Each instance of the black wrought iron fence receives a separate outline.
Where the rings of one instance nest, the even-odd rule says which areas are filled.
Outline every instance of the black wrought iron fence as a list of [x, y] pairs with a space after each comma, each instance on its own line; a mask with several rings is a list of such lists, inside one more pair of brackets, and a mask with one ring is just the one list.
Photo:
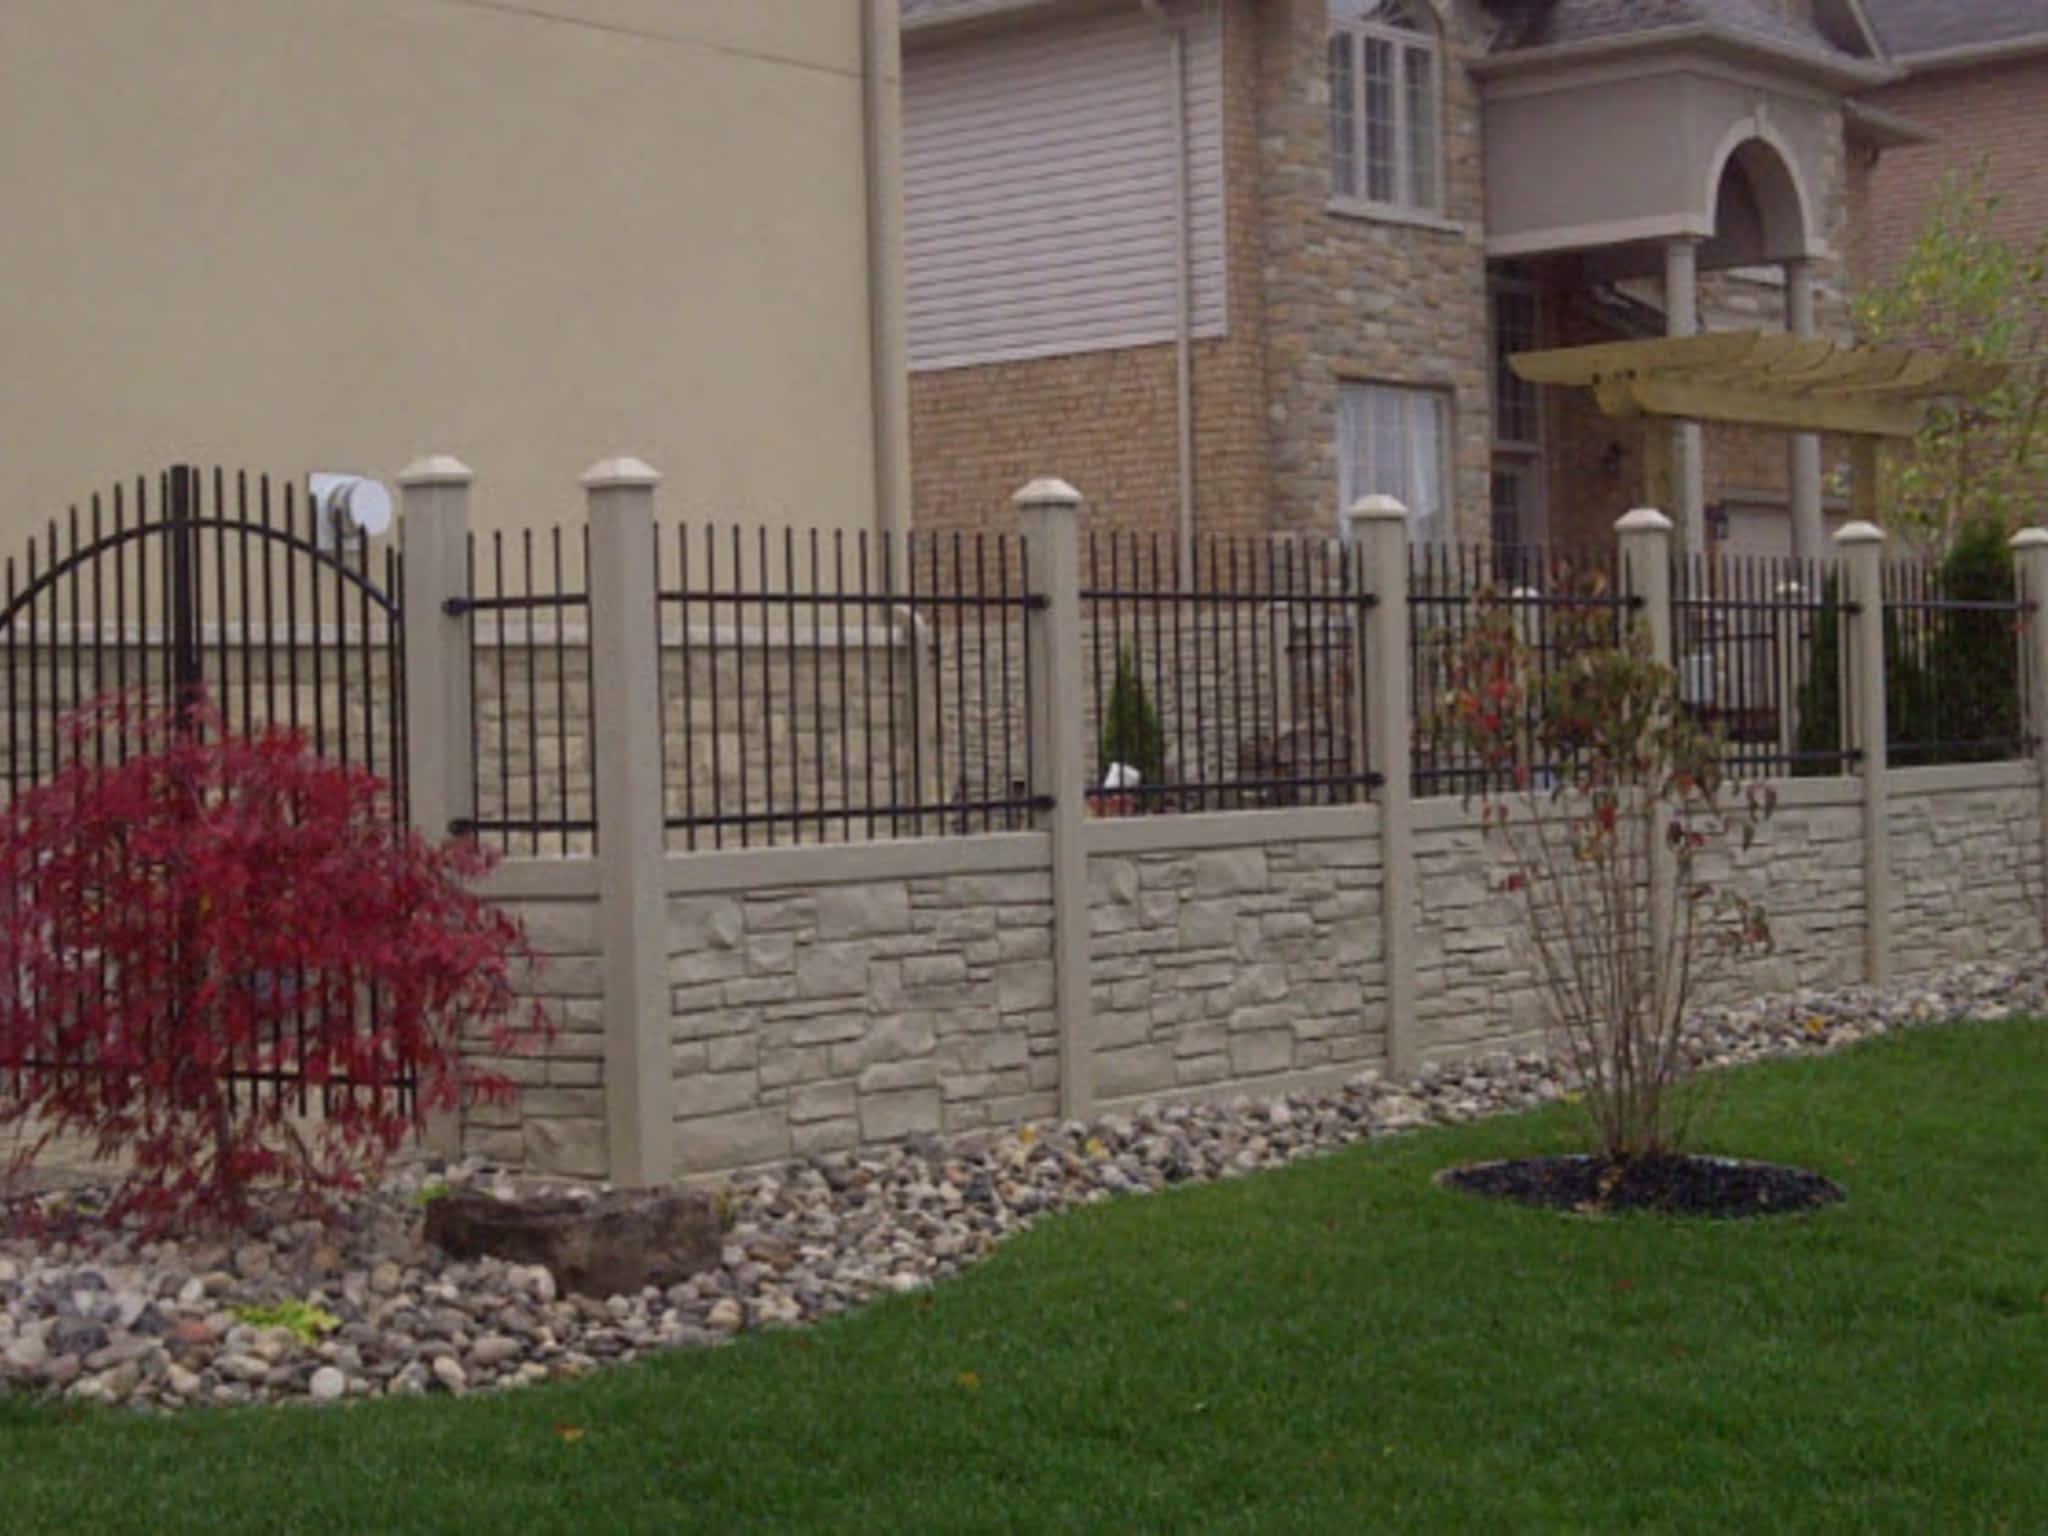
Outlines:
[[1831, 562], [1722, 554], [1680, 554], [1672, 562], [1674, 641], [1681, 699], [1696, 719], [1721, 733], [1724, 766], [1738, 778], [1791, 773], [1839, 774], [1848, 762], [1833, 701], [1839, 685], [1838, 583]]
[[587, 529], [558, 527], [470, 536], [469, 593], [448, 606], [466, 617], [470, 626], [472, 814], [455, 827], [507, 853], [564, 854], [594, 851], [598, 835], [592, 654], [589, 633]]
[[[1618, 642], [1642, 599], [1626, 589], [1617, 551], [1575, 551], [1535, 546], [1458, 545], [1429, 543], [1410, 546], [1408, 570], [1409, 633], [1413, 734], [1411, 765], [1413, 793], [1418, 797], [1479, 792], [1499, 785], [1499, 775], [1458, 738], [1448, 721], [1447, 696], [1453, 685], [1455, 658], [1489, 602], [1501, 602], [1513, 616], [1540, 672], [1548, 672], [1579, 646]], [[1556, 765], [1537, 764], [1537, 772], [1554, 771]]]
[[[325, 519], [303, 488], [289, 479], [183, 466], [117, 485], [68, 510], [5, 562], [0, 638], [6, 696], [6, 782], [10, 796], [49, 777], [80, 753], [102, 762], [125, 760], [132, 747], [128, 720], [189, 710], [189, 729], [204, 734], [211, 720], [239, 735], [275, 726], [297, 732], [321, 755], [366, 769], [390, 783], [397, 814], [405, 807], [404, 631], [398, 616], [400, 558], [397, 549]], [[132, 708], [106, 732], [73, 737], [60, 728], [64, 714], [112, 694], [126, 695]]]
[[2023, 702], [2029, 684], [2023, 630], [2035, 613], [2034, 604], [2018, 591], [2010, 564], [1998, 551], [1981, 560], [1964, 559], [1960, 550], [1945, 561], [1905, 560], [1885, 562], [1883, 577], [1888, 763], [1902, 767], [2007, 760], [2027, 756], [2036, 748], [2025, 721]]
[[658, 543], [656, 584], [662, 659], [661, 697], [666, 819], [672, 845], [694, 850], [994, 831], [1023, 827], [1049, 800], [1033, 783], [1032, 668], [1026, 625], [1045, 600], [1032, 593], [1023, 540], [1011, 535], [947, 533], [888, 538], [861, 532], [684, 525]]
[[1325, 540], [1239, 537], [1200, 539], [1184, 565], [1175, 540], [1096, 530], [1084, 549], [1081, 599], [1092, 806], [1098, 813], [1141, 814], [1356, 802], [1378, 783], [1365, 754], [1362, 646], [1369, 595], [1358, 550]]
[[[336, 517], [294, 479], [183, 465], [116, 485], [67, 511], [5, 562], [0, 628], [6, 698], [5, 781], [10, 798], [49, 780], [73, 762], [111, 768], [160, 742], [163, 729], [184, 740], [289, 730], [324, 758], [365, 770], [390, 786], [389, 812], [401, 822], [407, 816], [405, 670], [400, 551]], [[418, 1085], [408, 1069], [371, 1080], [313, 1084], [298, 1065], [308, 1023], [298, 999], [315, 996], [320, 979], [282, 965], [246, 983], [272, 989], [267, 1039], [225, 1059], [218, 1069], [232, 1104], [267, 1095], [306, 1110], [316, 1101], [330, 1109], [340, 1094], [388, 1093], [410, 1108]], [[192, 1004], [187, 981], [170, 997], [134, 995], [123, 1003], [142, 1021]], [[125, 700], [95, 731], [66, 731], [65, 715], [114, 694]], [[1, 1064], [5, 1071], [70, 1072], [97, 1070], [91, 1062], [25, 1059]], [[363, 1028], [376, 1031], [384, 1001], [372, 991], [356, 1000]], [[98, 984], [118, 996], [125, 980], [100, 957]], [[2, 982], [26, 997], [34, 983], [19, 971]], [[172, 921], [161, 942], [180, 944], [180, 923]]]

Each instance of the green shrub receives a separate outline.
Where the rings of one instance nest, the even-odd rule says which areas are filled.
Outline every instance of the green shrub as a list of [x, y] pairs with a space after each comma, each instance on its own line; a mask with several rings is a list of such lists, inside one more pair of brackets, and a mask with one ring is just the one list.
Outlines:
[[1119, 653], [1116, 677], [1104, 711], [1097, 774], [1098, 783], [1113, 763], [1136, 769], [1144, 788], [1156, 788], [1165, 782], [1166, 749], [1164, 728], [1145, 688], [1135, 653], [1127, 650]]
[[301, 1344], [310, 1347], [316, 1344], [322, 1336], [338, 1329], [342, 1325], [339, 1317], [314, 1304], [300, 1301], [288, 1301], [272, 1305], [244, 1305], [231, 1310], [238, 1322], [257, 1328], [281, 1327], [293, 1334]]

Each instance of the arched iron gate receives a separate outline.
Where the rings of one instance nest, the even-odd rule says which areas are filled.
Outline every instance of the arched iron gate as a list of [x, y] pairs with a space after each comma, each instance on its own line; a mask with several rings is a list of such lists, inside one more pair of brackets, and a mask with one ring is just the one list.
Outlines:
[[[65, 715], [111, 693], [128, 696], [139, 714], [173, 717], [176, 729], [203, 733], [210, 721], [235, 734], [279, 726], [298, 732], [321, 755], [366, 769], [390, 784], [394, 816], [406, 816], [405, 650], [398, 547], [329, 521], [301, 481], [183, 465], [114, 486], [53, 520], [5, 563], [0, 638], [5, 694], [5, 784], [9, 798], [47, 780], [74, 757], [123, 762], [141, 743], [124, 726], [83, 738], [62, 729]], [[305, 1082], [230, 1064], [223, 1073], [236, 1088], [290, 1094], [307, 1108]], [[26, 1062], [6, 1066], [60, 1070], [78, 1064]], [[413, 1097], [408, 1080], [376, 1085]]]

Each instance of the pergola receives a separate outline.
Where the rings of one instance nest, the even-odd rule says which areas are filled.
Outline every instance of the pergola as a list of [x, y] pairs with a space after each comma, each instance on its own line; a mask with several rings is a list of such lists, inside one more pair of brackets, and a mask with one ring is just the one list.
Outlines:
[[[1843, 436], [1851, 443], [1854, 509], [1857, 517], [1881, 523], [1879, 448], [1884, 440], [1910, 438], [1918, 431], [1930, 406], [1941, 399], [1977, 393], [2004, 378], [2006, 365], [1970, 361], [1939, 353], [1854, 346], [1813, 337], [1756, 331], [1672, 337], [1519, 353], [1510, 358], [1516, 374], [1533, 383], [1590, 387], [1606, 415], [1671, 423], [1710, 422]], [[1673, 432], [1646, 431], [1646, 495], [1652, 503], [1674, 508], [1683, 502], [1674, 484]], [[1818, 555], [1819, 527], [1794, 529], [1795, 554]], [[1697, 548], [1705, 530], [1687, 526], [1687, 545]]]

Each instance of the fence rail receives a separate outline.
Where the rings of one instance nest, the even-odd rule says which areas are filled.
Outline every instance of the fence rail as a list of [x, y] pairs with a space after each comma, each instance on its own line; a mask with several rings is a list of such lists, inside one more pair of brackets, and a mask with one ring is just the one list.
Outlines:
[[595, 729], [588, 593], [577, 573], [588, 569], [587, 531], [556, 526], [541, 533], [528, 528], [510, 540], [502, 530], [470, 542], [468, 593], [448, 605], [469, 621], [470, 721], [473, 814], [456, 825], [508, 854], [594, 852], [598, 833], [594, 757]]
[[1674, 640], [1681, 698], [1696, 719], [1722, 733], [1724, 767], [1736, 778], [1788, 773], [1840, 773], [1853, 758], [1843, 744], [1836, 706], [1840, 667], [1838, 581], [1823, 562], [1772, 557], [1689, 554], [1675, 558], [1672, 565]]
[[1080, 598], [1089, 686], [1084, 706], [1091, 750], [1089, 800], [1097, 814], [1143, 814], [1354, 802], [1366, 798], [1379, 779], [1368, 769], [1364, 746], [1364, 611], [1371, 603], [1357, 550], [1320, 540], [1208, 539], [1195, 543], [1185, 569], [1175, 542], [1128, 533], [1096, 532], [1087, 539]]
[[1924, 561], [1886, 561], [1883, 572], [1888, 760], [1899, 766], [2007, 760], [2031, 755], [2037, 742], [2026, 730], [2021, 706], [2029, 684], [2023, 630], [2035, 608], [2016, 589], [2011, 571], [1998, 564], [1982, 571]]
[[656, 596], [660, 641], [665, 820], [672, 844], [686, 849], [760, 846], [988, 831], [1019, 827], [1049, 801], [1032, 788], [1032, 663], [1024, 626], [1045, 600], [1033, 594], [1022, 540], [1001, 534], [912, 535], [901, 540], [854, 533], [683, 525], [656, 543]]
[[1452, 660], [1490, 602], [1500, 602], [1512, 613], [1540, 673], [1547, 674], [1580, 646], [1619, 640], [1630, 614], [1641, 609], [1641, 598], [1625, 588], [1618, 552], [1544, 548], [1543, 546], [1411, 545], [1408, 557], [1409, 644], [1412, 717], [1411, 782], [1417, 797], [1475, 793], [1498, 785], [1498, 775], [1456, 738], [1445, 717], [1444, 700], [1452, 675]]

